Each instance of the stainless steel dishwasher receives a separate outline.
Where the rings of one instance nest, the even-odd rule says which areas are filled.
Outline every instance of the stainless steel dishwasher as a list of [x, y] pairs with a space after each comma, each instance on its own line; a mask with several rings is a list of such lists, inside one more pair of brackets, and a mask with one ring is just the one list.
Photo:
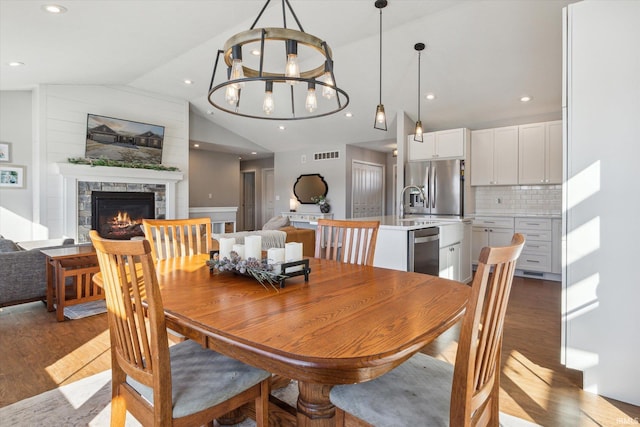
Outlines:
[[423, 273], [438, 276], [439, 274], [439, 227], [426, 228], [409, 231], [408, 246], [408, 271]]

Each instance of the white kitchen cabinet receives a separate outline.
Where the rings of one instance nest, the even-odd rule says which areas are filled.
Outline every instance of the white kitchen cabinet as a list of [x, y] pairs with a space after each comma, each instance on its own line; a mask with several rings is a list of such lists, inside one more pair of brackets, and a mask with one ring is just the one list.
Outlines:
[[552, 241], [551, 270], [552, 273], [560, 275], [562, 272], [562, 258], [561, 254], [562, 246], [562, 219], [552, 219]]
[[440, 249], [439, 256], [439, 277], [455, 280], [461, 280], [461, 243], [457, 243]]
[[471, 255], [473, 264], [477, 264], [481, 249], [486, 246], [505, 246], [510, 244], [514, 233], [514, 219], [511, 217], [477, 217], [473, 219], [472, 234], [472, 244]]
[[518, 172], [518, 184], [524, 185], [529, 184], [560, 184], [562, 180], [562, 120], [550, 122], [536, 123], [519, 126], [519, 132], [518, 151], [519, 155]]
[[439, 226], [440, 231], [439, 272], [438, 276], [467, 283], [472, 280], [471, 251], [471, 222], [457, 222]]
[[471, 132], [471, 185], [475, 186], [502, 185], [516, 185], [518, 181], [518, 125], [500, 128], [479, 130]]
[[465, 159], [465, 149], [469, 136], [469, 130], [464, 128], [455, 129], [425, 133], [423, 135], [423, 142], [418, 142], [413, 139], [414, 135], [409, 135], [407, 140], [408, 142], [408, 161], [419, 161], [458, 158]]
[[515, 220], [515, 232], [522, 234], [525, 238], [525, 245], [519, 258], [518, 259], [516, 268], [529, 272], [551, 272], [552, 245], [551, 218], [537, 218], [517, 217]]

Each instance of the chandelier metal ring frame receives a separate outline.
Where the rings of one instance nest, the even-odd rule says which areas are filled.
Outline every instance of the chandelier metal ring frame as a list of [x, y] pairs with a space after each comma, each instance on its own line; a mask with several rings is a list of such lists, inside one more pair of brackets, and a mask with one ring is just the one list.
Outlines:
[[[234, 35], [226, 41], [222, 50], [218, 50], [209, 88], [208, 97], [209, 103], [218, 109], [236, 115], [251, 118], [270, 120], [297, 120], [315, 118], [331, 115], [343, 110], [349, 103], [349, 96], [345, 91], [337, 86], [333, 70], [332, 51], [326, 42], [310, 34], [293, 29], [272, 27], [264, 28], [256, 28], [252, 28]], [[285, 73], [269, 72], [264, 70], [265, 51], [265, 44], [274, 41], [288, 43], [293, 42], [319, 54], [322, 62], [319, 66], [304, 70], [300, 70], [299, 77], [286, 76]], [[263, 82], [267, 85], [277, 83], [286, 83], [290, 88], [290, 97], [291, 109], [287, 115], [282, 114], [276, 115], [257, 114], [241, 110], [241, 96], [244, 84], [251, 82]], [[325, 109], [307, 113], [302, 106], [303, 115], [296, 115], [296, 105], [292, 82], [305, 82], [311, 87], [319, 86], [329, 88], [335, 91], [335, 106], [328, 111]], [[260, 47], [259, 59], [259, 67], [252, 68], [243, 64], [242, 68], [244, 77], [232, 79], [230, 70], [233, 65], [234, 50], [253, 43], [259, 43]], [[238, 88], [237, 102], [231, 104], [225, 102], [220, 93], [225, 91], [230, 87]], [[221, 55], [227, 68], [226, 75], [222, 82], [214, 85]], [[332, 80], [328, 83], [319, 78], [328, 74]], [[217, 93], [222, 101], [214, 99]]]

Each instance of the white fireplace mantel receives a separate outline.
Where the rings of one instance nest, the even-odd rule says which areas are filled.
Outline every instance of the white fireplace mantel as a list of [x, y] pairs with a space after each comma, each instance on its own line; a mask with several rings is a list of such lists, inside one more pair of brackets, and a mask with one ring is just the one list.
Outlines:
[[55, 163], [57, 171], [63, 178], [63, 234], [78, 239], [78, 182], [110, 182], [152, 184], [165, 184], [166, 196], [166, 218], [175, 218], [177, 210], [176, 184], [184, 178], [184, 173], [177, 171], [169, 171], [134, 168], [128, 168], [84, 165], [69, 163]]

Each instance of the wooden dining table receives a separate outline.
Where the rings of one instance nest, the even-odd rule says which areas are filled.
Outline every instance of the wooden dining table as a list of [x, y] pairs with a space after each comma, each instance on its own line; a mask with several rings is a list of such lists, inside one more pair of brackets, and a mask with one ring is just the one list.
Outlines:
[[211, 272], [206, 264], [207, 256], [198, 255], [158, 261], [156, 269], [168, 326], [205, 346], [231, 357], [281, 376], [298, 380], [299, 395], [295, 414], [298, 426], [334, 426], [336, 410], [329, 400], [329, 392], [333, 385], [363, 382], [378, 377], [399, 365], [457, 322], [463, 314], [471, 289], [462, 283], [429, 275], [309, 258], [311, 273], [306, 283], [303, 275], [287, 279], [283, 288], [264, 287], [254, 279], [229, 272]]

